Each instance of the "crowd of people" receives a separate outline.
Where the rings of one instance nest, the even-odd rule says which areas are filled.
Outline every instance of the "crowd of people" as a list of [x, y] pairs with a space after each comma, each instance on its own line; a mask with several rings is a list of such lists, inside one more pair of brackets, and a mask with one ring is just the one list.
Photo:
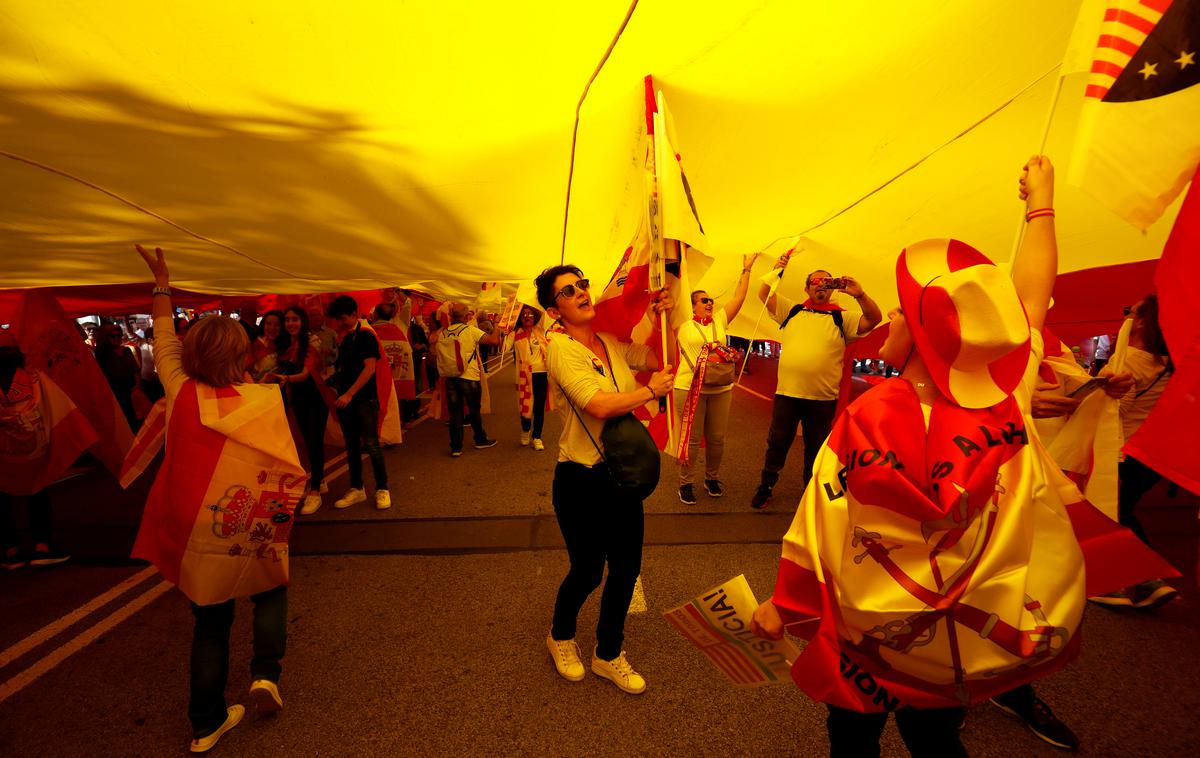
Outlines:
[[[535, 279], [536, 303], [523, 303], [509, 325], [451, 302], [432, 323], [413, 313], [410, 293], [388, 289], [368, 315], [350, 295], [268, 311], [258, 324], [216, 316], [181, 322], [173, 306], [166, 255], [137, 248], [153, 277], [152, 322], [133, 345], [120, 324], [102, 324], [91, 339], [97, 361], [132, 428], [141, 421], [132, 400], [135, 388], [164, 405], [166, 454], [145, 510], [134, 551], [187, 594], [195, 620], [190, 669], [191, 751], [207, 752], [246, 712], [225, 699], [234, 598], [251, 596], [255, 605], [251, 701], [261, 714], [283, 708], [279, 685], [287, 626], [287, 542], [295, 516], [322, 508], [331, 414], [346, 449], [350, 486], [332, 503], [338, 510], [368, 501], [361, 456], [371, 463], [375, 509], [393, 505], [380, 435], [387, 406], [397, 399], [406, 422], [417, 418], [422, 382], [445, 404], [451, 457], [462, 457], [467, 425], [477, 450], [497, 444], [484, 428], [487, 350], [515, 356], [521, 444], [542, 452], [546, 409], [561, 415], [551, 499], [570, 563], [553, 602], [545, 643], [557, 674], [574, 683], [587, 676], [577, 637], [577, 618], [588, 597], [603, 585], [589, 670], [633, 695], [649, 686], [626, 656], [624, 624], [643, 559], [644, 498], [658, 481], [658, 454], [621, 423], [642, 407], [671, 395], [678, 410], [676, 485], [680, 502], [697, 505], [696, 466], [704, 456], [703, 492], [712, 499], [725, 495], [721, 466], [739, 360], [728, 326], [746, 303], [755, 256], [748, 254], [724, 304], [702, 289], [689, 293], [691, 317], [666, 334], [665, 361], [650, 348], [598, 331], [589, 279], [573, 264], [548, 267]], [[803, 301], [793, 301], [764, 283], [755, 294], [778, 325], [781, 354], [763, 465], [749, 507], [768, 507], [800, 427], [806, 492], [787, 535], [775, 594], [754, 613], [754, 633], [777, 640], [787, 628], [809, 640], [802, 687], [827, 705], [833, 755], [875, 755], [888, 711], [844, 683], [847, 660], [888, 680], [909, 706], [896, 711], [900, 733], [914, 755], [966, 755], [958, 736], [966, 704], [989, 698], [1053, 745], [1074, 750], [1079, 741], [1030, 687], [1074, 655], [1084, 596], [1082, 554], [1070, 529], [1062, 471], [1033, 430], [1032, 421], [1069, 417], [1082, 406], [1066, 389], [1093, 379], [1051, 359], [1065, 349], [1042, 334], [1057, 267], [1052, 166], [1036, 155], [1020, 176], [1029, 225], [1011, 277], [966, 244], [953, 240], [924, 241], [903, 250], [896, 265], [899, 306], [889, 313], [881, 382], [840, 414], [836, 409], [847, 349], [884, 319], [879, 307], [854, 277], [819, 267], [805, 275]], [[1157, 300], [1151, 295], [1132, 308], [1127, 344], [1115, 347], [1093, 385], [1118, 402], [1123, 436], [1131, 436], [1170, 381], [1173, 365], [1158, 323]], [[16, 338], [0, 330], [0, 420], [5, 461], [36, 458], [54, 446], [39, 423], [71, 410], [50, 378], [25, 368]], [[43, 477], [38, 486], [0, 488], [0, 540], [6, 568], [57, 563], [70, 557], [52, 543], [52, 517]], [[1135, 459], [1120, 462], [1118, 521], [1148, 544], [1134, 507], [1160, 476]], [[1160, 577], [1095, 595], [1096, 602], [1149, 609], [1174, 599], [1178, 592]], [[979, 642], [928, 646], [936, 625], [983, 615]], [[12, 495], [28, 499], [34, 550], [22, 552], [12, 514]], [[680, 306], [667, 290], [655, 293], [646, 315], [655, 320]], [[74, 441], [44, 458], [72, 459], [91, 443], [81, 426]], [[884, 585], [882, 577], [905, 574], [921, 612], [907, 614], [915, 599]], [[208, 541], [188, 538], [197, 519], [213, 519]], [[1036, 608], [1036, 632], [1022, 632], [1023, 609]], [[987, 441], [976, 445], [961, 430], [978, 428]], [[1012, 559], [979, 561], [985, 548]], [[217, 507], [206, 507], [209, 492], [225, 492]], [[781, 278], [791, 259], [787, 253], [774, 264]], [[900, 617], [895, 635], [878, 633]]]

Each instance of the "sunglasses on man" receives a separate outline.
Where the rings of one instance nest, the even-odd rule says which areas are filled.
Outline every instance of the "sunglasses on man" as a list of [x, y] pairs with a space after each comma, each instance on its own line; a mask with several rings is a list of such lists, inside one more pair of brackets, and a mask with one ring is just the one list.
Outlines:
[[578, 279], [575, 283], [566, 285], [553, 297], [556, 302], [560, 297], [566, 297], [569, 299], [575, 297], [578, 291], [588, 291], [591, 282], [587, 279]]
[[714, 303], [714, 299], [710, 297], [702, 297], [698, 299], [699, 303], [703, 305], [710, 305]]

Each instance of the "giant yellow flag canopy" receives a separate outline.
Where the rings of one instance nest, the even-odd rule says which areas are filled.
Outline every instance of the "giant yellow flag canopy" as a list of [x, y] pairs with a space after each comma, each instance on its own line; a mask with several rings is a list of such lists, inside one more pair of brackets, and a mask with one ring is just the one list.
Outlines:
[[[643, 77], [650, 73], [670, 104], [674, 133], [713, 257], [712, 281], [732, 276], [744, 252], [766, 249], [772, 257], [798, 242], [814, 267], [855, 274], [885, 302], [894, 299], [891, 266], [903, 244], [927, 237], [958, 236], [1000, 261], [1009, 258], [1021, 208], [1015, 196], [1017, 171], [1041, 141], [1078, 8], [1072, 1], [976, 0], [970, 3], [642, 0], [593, 0], [587, 3], [345, 0], [338, 2], [122, 0], [9, 0], [0, 14], [0, 287], [136, 282], [146, 278], [133, 241], [168, 248], [176, 283], [196, 290], [231, 293], [330, 291], [396, 284], [446, 294], [477, 291], [479, 281], [524, 282], [564, 256], [599, 278], [607, 275], [632, 237], [641, 199], [641, 131], [645, 129]], [[1083, 75], [1066, 76], [1050, 125], [1047, 151], [1059, 164], [1058, 218], [1064, 271], [1153, 258], [1160, 253], [1174, 210], [1143, 235], [1062, 180], [1082, 97]], [[576, 106], [595, 73], [581, 106], [572, 160]]]

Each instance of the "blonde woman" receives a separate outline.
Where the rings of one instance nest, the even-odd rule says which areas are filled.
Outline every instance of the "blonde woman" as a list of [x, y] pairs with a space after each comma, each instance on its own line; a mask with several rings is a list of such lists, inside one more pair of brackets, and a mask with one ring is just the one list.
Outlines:
[[191, 752], [206, 752], [244, 717], [243, 705], [226, 705], [224, 692], [228, 676], [230, 631], [234, 616], [234, 598], [250, 596], [254, 604], [254, 631], [250, 697], [260, 714], [282, 709], [278, 683], [286, 641], [288, 564], [288, 540], [295, 508], [304, 494], [305, 476], [288, 428], [281, 393], [274, 387], [242, 382], [251, 342], [236, 320], [213, 315], [198, 321], [182, 343], [175, 336], [167, 263], [160, 248], [153, 254], [136, 246], [155, 278], [152, 309], [156, 339], [155, 363], [167, 397], [166, 453], [146, 506], [132, 556], [148, 560], [189, 598], [195, 621], [191, 651], [189, 717], [193, 731]]

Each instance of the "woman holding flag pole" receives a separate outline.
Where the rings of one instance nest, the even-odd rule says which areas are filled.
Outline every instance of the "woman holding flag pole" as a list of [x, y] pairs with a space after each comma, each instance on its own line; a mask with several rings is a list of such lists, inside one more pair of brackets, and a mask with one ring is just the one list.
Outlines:
[[[555, 513], [568, 553], [570, 568], [558, 591], [547, 646], [559, 675], [570, 681], [581, 681], [586, 674], [575, 639], [578, 613], [591, 593], [602, 583], [606, 562], [609, 571], [602, 594], [591, 671], [629, 694], [641, 694], [647, 683], [625, 658], [623, 626], [640, 570], [644, 527], [643, 500], [619, 490], [599, 444], [607, 420], [621, 417], [671, 392], [675, 377], [671, 365], [663, 366], [648, 345], [619, 342], [610, 335], [594, 332], [592, 323], [596, 316], [587, 280], [576, 265], [559, 265], [544, 270], [536, 279], [537, 300], [547, 315], [561, 324], [564, 333], [551, 333], [547, 359], [557, 407], [564, 417], [552, 490]], [[669, 292], [659, 291], [650, 307], [655, 314], [667, 313], [673, 305]], [[655, 371], [646, 385], [638, 384], [630, 369]], [[674, 345], [669, 343], [667, 355], [674, 354]]]
[[224, 693], [229, 669], [229, 636], [234, 617], [234, 598], [250, 596], [254, 603], [254, 631], [250, 697], [260, 714], [277, 712], [283, 707], [278, 684], [286, 642], [288, 565], [288, 542], [295, 508], [304, 494], [306, 478], [289, 430], [280, 391], [272, 386], [244, 382], [244, 368], [252, 346], [236, 320], [213, 315], [197, 321], [182, 344], [175, 336], [167, 265], [161, 248], [151, 254], [139, 245], [137, 249], [155, 278], [152, 309], [156, 338], [155, 363], [166, 393], [166, 454], [147, 501], [132, 557], [148, 560], [189, 598], [195, 619], [190, 664], [189, 718], [193, 729], [191, 752], [206, 752], [243, 718], [245, 708], [239, 704], [227, 706]]
[[759, 253], [743, 256], [743, 264], [732, 297], [721, 309], [716, 308], [714, 299], [704, 289], [691, 292], [693, 319], [680, 326], [675, 335], [682, 361], [674, 383], [676, 405], [681, 421], [679, 440], [679, 500], [687, 505], [695, 504], [694, 477], [695, 458], [699, 455], [701, 436], [706, 441], [704, 487], [709, 497], [718, 498], [724, 494], [719, 475], [735, 377], [736, 353], [725, 345], [728, 326], [740, 311], [748, 292], [752, 266]]

